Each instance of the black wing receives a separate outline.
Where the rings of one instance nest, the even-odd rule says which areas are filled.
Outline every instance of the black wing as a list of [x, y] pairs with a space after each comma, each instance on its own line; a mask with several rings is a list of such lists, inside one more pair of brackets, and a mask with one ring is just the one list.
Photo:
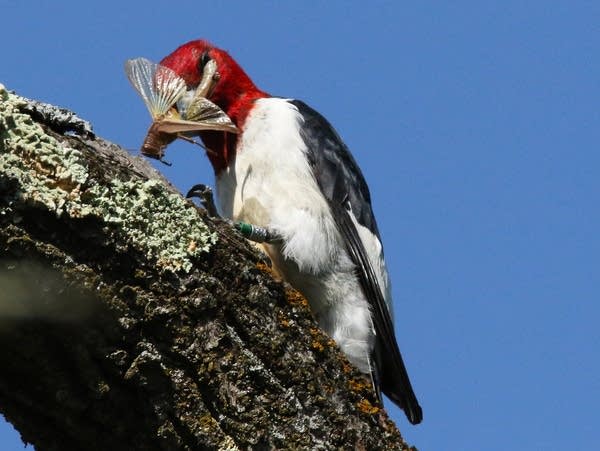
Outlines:
[[373, 357], [375, 364], [374, 379], [384, 393], [404, 410], [410, 422], [414, 424], [420, 423], [422, 419], [422, 412], [413, 390], [397, 344], [391, 316], [380, 286], [365, 249], [352, 219], [351, 214], [355, 217], [359, 224], [366, 227], [380, 240], [379, 232], [372, 210], [368, 187], [359, 168], [350, 152], [337, 133], [325, 118], [302, 102], [295, 100], [290, 102], [297, 107], [304, 120], [301, 130], [302, 137], [307, 147], [309, 161], [318, 185], [328, 201], [334, 219], [347, 245], [347, 250], [358, 269], [360, 282], [364, 293], [371, 307], [377, 341]]

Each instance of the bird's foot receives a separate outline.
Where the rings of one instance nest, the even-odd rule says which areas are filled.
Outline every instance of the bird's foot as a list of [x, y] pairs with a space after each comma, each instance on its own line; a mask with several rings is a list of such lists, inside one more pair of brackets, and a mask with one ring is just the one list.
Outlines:
[[210, 217], [219, 217], [214, 201], [213, 193], [211, 188], [207, 185], [203, 184], [195, 184], [187, 193], [185, 198], [190, 198], [195, 197], [199, 198], [201, 203], [207, 212]]

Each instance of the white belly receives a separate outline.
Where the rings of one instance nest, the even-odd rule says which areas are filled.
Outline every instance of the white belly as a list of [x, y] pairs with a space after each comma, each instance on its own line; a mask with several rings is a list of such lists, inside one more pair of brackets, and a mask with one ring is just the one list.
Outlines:
[[369, 356], [374, 344], [374, 333], [368, 305], [355, 274], [355, 268], [345, 251], [341, 237], [338, 232], [326, 201], [320, 191], [305, 157], [306, 148], [299, 132], [300, 116], [296, 108], [285, 99], [260, 99], [247, 119], [239, 142], [235, 161], [217, 177], [217, 195], [223, 216], [268, 228], [283, 238], [283, 245], [267, 245], [266, 249], [276, 268], [284, 278], [306, 297], [319, 324], [339, 345], [351, 361], [364, 372], [370, 372]]

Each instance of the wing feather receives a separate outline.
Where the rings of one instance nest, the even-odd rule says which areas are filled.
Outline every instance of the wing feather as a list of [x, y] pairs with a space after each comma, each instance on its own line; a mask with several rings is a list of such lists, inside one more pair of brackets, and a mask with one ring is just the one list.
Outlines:
[[357, 268], [358, 277], [364, 294], [371, 308], [377, 343], [373, 356], [376, 367], [374, 377], [384, 393], [404, 410], [410, 422], [416, 424], [422, 421], [422, 412], [411, 385], [396, 339], [390, 309], [368, 255], [353, 218], [361, 225], [368, 228], [379, 240], [379, 233], [371, 207], [369, 191], [361, 171], [344, 143], [326, 119], [301, 101], [291, 101], [298, 109], [305, 121], [301, 129], [302, 136], [307, 146], [310, 164], [317, 183], [328, 201], [333, 217], [346, 245], [346, 249]]

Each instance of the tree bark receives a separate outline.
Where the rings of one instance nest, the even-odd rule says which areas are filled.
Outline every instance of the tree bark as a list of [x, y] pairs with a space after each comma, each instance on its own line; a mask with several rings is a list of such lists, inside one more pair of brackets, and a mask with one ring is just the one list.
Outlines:
[[225, 222], [214, 219], [185, 199], [144, 160], [130, 155], [119, 147], [93, 135], [87, 124], [67, 111], [17, 97], [0, 86], [0, 363], [0, 412], [16, 427], [24, 441], [33, 444], [37, 450], [165, 450], [322, 449], [409, 450], [396, 428], [374, 398], [369, 381], [349, 364], [332, 341], [318, 329], [302, 296], [274, 278], [259, 254]]

